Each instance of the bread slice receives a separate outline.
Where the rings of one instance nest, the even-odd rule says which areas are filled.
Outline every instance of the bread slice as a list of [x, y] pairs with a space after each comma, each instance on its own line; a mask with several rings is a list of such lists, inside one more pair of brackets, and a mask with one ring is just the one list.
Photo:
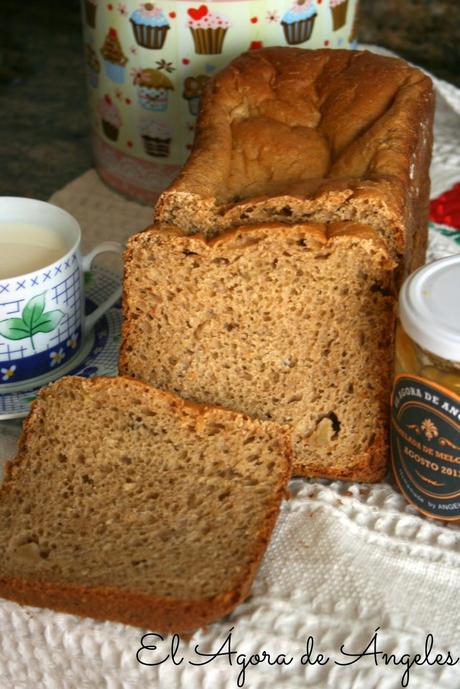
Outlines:
[[285, 225], [276, 223], [242, 227], [224, 232], [211, 240], [200, 234], [188, 236], [178, 229], [156, 226], [131, 238], [125, 255], [124, 316], [120, 362], [122, 372], [193, 401], [218, 404], [263, 420], [273, 420], [290, 431], [294, 453], [293, 471], [296, 475], [374, 481], [384, 477], [387, 457], [388, 411], [390, 393], [395, 296], [394, 283], [394, 262], [382, 238], [371, 228], [353, 223]]
[[249, 52], [236, 59], [211, 80], [202, 99], [193, 150], [181, 173], [160, 198], [156, 207], [155, 222], [175, 225], [188, 233], [200, 232], [210, 237], [227, 228], [269, 221], [328, 223], [342, 221], [360, 222], [370, 226], [386, 238], [389, 249], [401, 260], [401, 278], [423, 262], [427, 237], [427, 218], [434, 97], [431, 80], [421, 72], [400, 60], [362, 51], [334, 50], [307, 50], [289, 47], [276, 47]]
[[0, 496], [0, 595], [21, 603], [130, 624], [161, 632], [192, 630], [230, 612], [248, 593], [259, 562], [269, 540], [290, 473], [290, 447], [284, 433], [274, 424], [264, 424], [225, 410], [194, 405], [140, 383], [120, 377], [91, 379], [65, 378], [41, 391], [25, 424], [17, 457], [8, 465]]

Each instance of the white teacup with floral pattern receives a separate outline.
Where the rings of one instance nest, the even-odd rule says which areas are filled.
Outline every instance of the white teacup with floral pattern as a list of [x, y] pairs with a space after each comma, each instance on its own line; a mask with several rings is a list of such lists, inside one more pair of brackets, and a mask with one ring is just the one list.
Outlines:
[[80, 254], [81, 232], [78, 222], [67, 212], [49, 203], [20, 197], [0, 197], [0, 254], [4, 255], [0, 262], [0, 393], [12, 384], [26, 384], [39, 377], [56, 373], [61, 365], [68, 362], [79, 350], [83, 341], [96, 322], [121, 296], [121, 287], [116, 290], [88, 316], [84, 316], [84, 272], [89, 270], [93, 260], [99, 253], [110, 252], [121, 254], [122, 248], [119, 243], [111, 241], [101, 243], [85, 256]]

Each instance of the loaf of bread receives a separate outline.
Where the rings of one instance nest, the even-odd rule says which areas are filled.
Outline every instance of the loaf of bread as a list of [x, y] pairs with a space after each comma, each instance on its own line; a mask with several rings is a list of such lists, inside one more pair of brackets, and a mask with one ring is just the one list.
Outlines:
[[397, 289], [403, 276], [423, 262], [427, 236], [428, 174], [432, 137], [433, 97], [431, 80], [402, 61], [365, 52], [270, 48], [243, 54], [211, 80], [204, 94], [193, 152], [176, 181], [161, 195], [156, 208], [157, 225], [131, 240], [126, 256], [123, 335], [120, 362], [122, 372], [201, 403], [217, 403], [262, 419], [271, 419], [290, 430], [294, 451], [294, 472], [299, 475], [374, 481], [384, 477], [386, 463], [393, 335]]
[[366, 52], [339, 50], [306, 50], [284, 47], [251, 51], [239, 57], [212, 79], [203, 96], [194, 146], [190, 158], [176, 180], [161, 196], [156, 207], [156, 221], [177, 226], [187, 233], [199, 232], [212, 237], [227, 228], [269, 221], [328, 223], [351, 221], [369, 225], [386, 239], [389, 249], [401, 260], [399, 278], [423, 262], [427, 235], [426, 224], [429, 187], [428, 172], [431, 150], [434, 99], [431, 80], [420, 71], [399, 60]]
[[185, 235], [180, 229], [156, 226], [131, 238], [125, 256], [124, 317], [120, 362], [121, 372], [194, 401], [219, 404], [263, 420], [273, 420], [290, 431], [294, 453], [294, 473], [298, 475], [373, 481], [383, 478], [387, 456], [388, 407], [390, 395], [394, 312], [394, 260], [381, 235], [367, 226], [348, 222], [331, 224], [264, 224], [228, 230], [211, 239], [201, 234]]
[[274, 424], [264, 424], [225, 410], [193, 405], [140, 383], [119, 377], [94, 379], [66, 378], [42, 390], [26, 422], [17, 457], [8, 465], [0, 496], [0, 596], [22, 603], [140, 626], [156, 632], [190, 631], [229, 612], [247, 595], [257, 567], [269, 539], [290, 474], [290, 445], [283, 432]]

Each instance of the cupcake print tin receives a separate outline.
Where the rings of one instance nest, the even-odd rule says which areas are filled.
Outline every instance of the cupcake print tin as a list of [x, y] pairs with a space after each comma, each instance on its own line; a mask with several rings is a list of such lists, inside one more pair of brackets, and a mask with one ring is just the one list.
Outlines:
[[203, 90], [214, 73], [242, 52], [268, 46], [287, 45], [309, 48], [354, 48], [356, 44], [356, 13], [358, 0], [214, 0], [210, 2], [191, 2], [187, 0], [159, 0], [155, 2], [82, 0], [82, 14], [86, 65], [95, 165], [102, 179], [125, 195], [150, 204], [177, 174], [191, 148]]

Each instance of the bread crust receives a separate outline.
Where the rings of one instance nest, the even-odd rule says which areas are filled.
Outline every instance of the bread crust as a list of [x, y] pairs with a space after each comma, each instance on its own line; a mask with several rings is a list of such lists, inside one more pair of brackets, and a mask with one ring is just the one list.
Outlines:
[[174, 600], [163, 598], [158, 598], [109, 587], [87, 587], [63, 585], [59, 586], [45, 582], [33, 582], [19, 578], [0, 578], [0, 596], [20, 604], [51, 609], [59, 612], [97, 619], [117, 622], [161, 633], [190, 633], [222, 617], [230, 612], [247, 597], [253, 578], [238, 589], [206, 600]]
[[[267, 546], [280, 509], [281, 501], [286, 496], [287, 484], [291, 474], [292, 460], [292, 450], [288, 433], [281, 427], [271, 422], [270, 427], [279, 437], [280, 450], [284, 464], [282, 476], [257, 536], [249, 559], [237, 582], [231, 589], [203, 599], [185, 599], [156, 596], [109, 586], [86, 586], [46, 581], [46, 575], [33, 581], [19, 575], [10, 577], [0, 576], [0, 596], [21, 604], [49, 608], [57, 611], [127, 624], [163, 633], [189, 633], [227, 614], [247, 597], [261, 559]], [[42, 389], [31, 406], [31, 410], [24, 423], [16, 457], [6, 465], [4, 480], [0, 489], [0, 502], [8, 492], [14, 490], [17, 482], [21, 480], [22, 464], [28, 461], [28, 443], [33, 440], [46, 404], [47, 397], [56, 393], [61, 387], [80, 388], [87, 394], [97, 389], [123, 385], [148, 397], [153, 394], [162, 397], [181, 418], [185, 412], [194, 419], [197, 430], [203, 424], [207, 415], [217, 412], [231, 419], [240, 421], [249, 417], [212, 405], [203, 405], [183, 400], [168, 392], [154, 389], [141, 381], [119, 376], [114, 378], [96, 377], [89, 379], [77, 377], [66, 377]]]
[[306, 474], [303, 465], [294, 461], [292, 471], [293, 477], [314, 478], [371, 483], [379, 482], [383, 480], [388, 470], [389, 448], [388, 436], [389, 432], [389, 408], [388, 415], [381, 415], [380, 426], [376, 427], [376, 437], [373, 443], [362, 453], [352, 459], [345, 469], [341, 469], [336, 466], [327, 467], [321, 466], [313, 466], [310, 474]]
[[[373, 227], [384, 236], [390, 249], [403, 260], [402, 274], [420, 264], [426, 247], [426, 215], [429, 187], [428, 172], [431, 154], [434, 101], [431, 79], [401, 60], [362, 51], [330, 50], [305, 50], [298, 48], [280, 47], [248, 52], [236, 59], [210, 81], [204, 93], [193, 150], [186, 164], [176, 179], [160, 197], [155, 209], [155, 222], [175, 224], [188, 233], [203, 232], [211, 235], [224, 229], [244, 224], [255, 224], [270, 219], [287, 223], [359, 220]], [[305, 138], [305, 151], [292, 136], [301, 136]], [[268, 139], [259, 140], [261, 127], [266, 129]], [[321, 155], [325, 158], [323, 168], [316, 161]]]

